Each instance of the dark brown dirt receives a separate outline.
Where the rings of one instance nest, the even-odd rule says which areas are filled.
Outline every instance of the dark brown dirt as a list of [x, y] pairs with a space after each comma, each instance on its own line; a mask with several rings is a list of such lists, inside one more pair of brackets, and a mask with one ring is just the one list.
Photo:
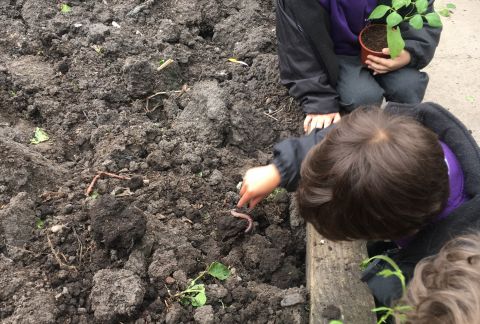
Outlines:
[[[5, 323], [268, 323], [306, 323], [309, 317], [304, 302], [288, 306], [293, 297], [305, 296], [305, 231], [302, 223], [291, 210], [290, 197], [283, 193], [262, 203], [252, 214], [255, 224], [253, 233], [244, 233], [245, 221], [229, 215], [238, 198], [236, 186], [247, 168], [268, 162], [273, 144], [281, 138], [299, 134], [302, 115], [279, 82], [275, 46], [274, 8], [271, 0], [207, 0], [147, 1], [143, 8], [140, 1], [122, 0], [90, 1], [70, 0], [71, 13], [60, 13], [60, 2], [51, 0], [8, 0], [0, 3], [0, 224], [0, 320]], [[168, 301], [169, 294], [180, 290], [212, 261], [219, 261], [231, 267], [233, 275], [224, 282], [206, 278], [208, 306], [197, 309]], [[85, 190], [98, 170], [129, 176], [131, 180], [100, 178], [95, 187], [97, 198], [85, 197]], [[36, 126], [49, 133], [50, 140], [38, 145], [29, 144]], [[249, 67], [227, 62], [232, 57], [247, 62]], [[174, 62], [160, 71], [158, 66], [169, 58]]]
[[371, 25], [362, 35], [362, 40], [365, 46], [371, 50], [378, 52], [381, 52], [383, 48], [387, 48], [388, 47], [386, 35], [386, 29], [384, 25]]

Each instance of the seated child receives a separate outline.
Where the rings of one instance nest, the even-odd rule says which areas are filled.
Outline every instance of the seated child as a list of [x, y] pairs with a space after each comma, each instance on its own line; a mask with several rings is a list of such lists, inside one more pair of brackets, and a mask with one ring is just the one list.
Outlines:
[[[447, 240], [470, 228], [480, 228], [480, 151], [472, 136], [456, 118], [440, 106], [430, 103], [410, 105], [389, 103], [384, 111], [377, 108], [361, 108], [346, 116], [336, 125], [323, 130], [316, 130], [304, 138], [286, 140], [275, 146], [273, 163], [267, 166], [251, 169], [245, 174], [238, 208], [250, 202], [251, 209], [276, 187], [281, 186], [291, 191], [296, 190], [300, 215], [314, 226], [319, 233], [329, 239], [336, 240], [364, 239], [369, 240], [394, 240], [387, 252], [384, 247], [380, 252], [389, 255], [401, 268], [408, 280], [412, 276], [416, 263], [421, 259], [437, 252]], [[388, 265], [376, 260], [365, 270], [362, 280], [367, 282], [378, 302], [388, 306], [402, 295], [400, 283], [394, 278], [385, 278], [375, 275]]]
[[426, 258], [419, 262], [415, 269], [413, 278], [404, 297], [398, 304], [411, 306], [412, 310], [406, 313], [408, 320], [404, 323], [427, 324], [433, 323], [452, 324], [478, 323], [480, 319], [480, 234], [472, 234], [467, 236], [461, 236], [447, 243], [436, 256]]

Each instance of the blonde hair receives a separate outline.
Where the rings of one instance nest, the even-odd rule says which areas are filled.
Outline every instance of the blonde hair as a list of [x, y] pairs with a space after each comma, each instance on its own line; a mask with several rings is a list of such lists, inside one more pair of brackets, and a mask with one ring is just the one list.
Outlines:
[[447, 243], [436, 256], [429, 257], [423, 260], [416, 266], [413, 279], [409, 285], [407, 292], [399, 304], [412, 306], [412, 310], [407, 313], [408, 320], [404, 323], [427, 324], [439, 323], [444, 324], [453, 324], [480, 323], [480, 234], [457, 237]]

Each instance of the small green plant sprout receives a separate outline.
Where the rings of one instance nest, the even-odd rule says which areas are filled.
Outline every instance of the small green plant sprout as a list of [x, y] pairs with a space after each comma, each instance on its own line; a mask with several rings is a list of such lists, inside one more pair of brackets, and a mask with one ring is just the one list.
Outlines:
[[230, 271], [228, 267], [219, 262], [214, 261], [208, 266], [205, 271], [200, 272], [198, 276], [189, 283], [186, 289], [172, 296], [173, 299], [178, 300], [184, 305], [191, 305], [194, 307], [200, 307], [206, 304], [207, 300], [205, 289], [205, 285], [197, 282], [201, 279], [207, 274], [211, 276], [220, 280], [226, 280], [230, 275]]
[[229, 58], [228, 61], [232, 63], [239, 64], [244, 66], [249, 67], [248, 63], [247, 63], [243, 61], [238, 60], [235, 58]]
[[283, 188], [276, 188], [267, 196], [266, 201], [270, 201], [268, 202], [275, 200], [276, 197], [281, 194], [287, 192], [287, 190]]
[[332, 320], [328, 323], [331, 324], [343, 324], [343, 321], [339, 320]]
[[35, 131], [34, 136], [30, 141], [30, 143], [35, 145], [49, 140], [49, 137], [47, 133], [42, 129], [38, 127], [36, 127]]
[[17, 92], [15, 90], [11, 90], [9, 93], [11, 97], [16, 97], [17, 96]]
[[94, 190], [90, 196], [89, 197], [94, 200], [98, 198], [100, 195], [98, 191], [99, 190]]
[[43, 229], [45, 226], [45, 221], [39, 218], [37, 218], [35, 222], [35, 228], [38, 229]]
[[61, 3], [60, 6], [60, 12], [64, 14], [71, 12], [72, 10], [71, 6], [69, 6], [69, 5], [65, 3]]
[[[405, 277], [401, 270], [394, 260], [387, 256], [383, 255], [377, 255], [363, 261], [360, 266], [364, 269], [373, 261], [378, 259], [386, 262], [394, 270], [388, 269], [384, 269], [377, 273], [377, 275], [386, 278], [393, 276], [397, 277], [401, 284], [402, 289], [402, 293], [405, 293], [406, 287]], [[412, 310], [412, 306], [402, 305], [395, 305], [393, 308], [389, 307], [379, 307], [372, 309], [372, 312], [378, 313], [379, 312], [384, 314], [378, 319], [377, 324], [385, 324], [391, 316], [396, 316], [398, 324], [404, 323], [407, 319], [407, 313]]]
[[400, 31], [399, 24], [403, 22], [408, 22], [410, 26], [417, 30], [423, 28], [425, 22], [431, 27], [435, 27], [437, 28], [442, 26], [440, 15], [448, 18], [456, 7], [453, 3], [448, 3], [445, 8], [438, 11], [428, 12], [428, 8], [429, 4], [428, 0], [393, 0], [391, 6], [382, 4], [377, 6], [372, 12], [369, 17], [370, 20], [379, 19], [386, 16], [387, 32], [387, 42], [391, 57], [395, 58], [401, 53], [405, 46], [405, 43]]
[[99, 54], [103, 54], [105, 50], [104, 47], [103, 47], [99, 45], [92, 45], [91, 47]]

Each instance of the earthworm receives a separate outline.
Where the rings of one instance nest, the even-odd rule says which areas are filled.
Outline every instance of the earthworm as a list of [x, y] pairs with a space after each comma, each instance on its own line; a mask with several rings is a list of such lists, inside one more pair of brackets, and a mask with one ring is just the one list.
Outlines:
[[248, 215], [243, 213], [238, 212], [235, 210], [231, 210], [231, 215], [235, 217], [245, 219], [248, 223], [248, 225], [244, 232], [246, 233], [250, 231], [252, 231], [251, 230], [253, 226], [253, 222], [252, 218]]

